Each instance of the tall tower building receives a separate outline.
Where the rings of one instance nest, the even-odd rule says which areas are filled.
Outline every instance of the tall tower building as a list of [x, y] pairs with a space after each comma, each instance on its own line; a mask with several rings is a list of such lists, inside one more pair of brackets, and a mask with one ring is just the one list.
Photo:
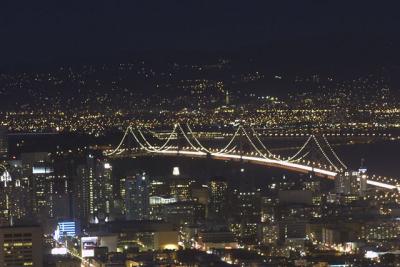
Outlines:
[[244, 242], [252, 242], [259, 237], [261, 217], [261, 195], [259, 189], [243, 188], [233, 190], [234, 204], [233, 222], [231, 225], [231, 230]]
[[54, 170], [50, 163], [43, 162], [33, 164], [32, 173], [32, 181], [34, 197], [35, 210], [40, 218], [43, 219], [54, 216], [53, 204], [54, 204], [53, 197], [54, 199]]
[[0, 224], [8, 225], [14, 222], [23, 220], [26, 221], [31, 221], [33, 218], [33, 201], [31, 197], [31, 189], [29, 185], [29, 177], [22, 177], [22, 168], [21, 161], [12, 161], [6, 166], [0, 167], [0, 218], [1, 216]]
[[5, 127], [1, 127], [0, 125], [0, 159], [2, 158], [6, 158], [8, 153], [8, 146], [7, 133], [7, 129]]
[[230, 99], [229, 92], [227, 89], [225, 92], [225, 105], [228, 105], [226, 106], [230, 105]]
[[227, 201], [227, 193], [228, 185], [226, 181], [219, 179], [213, 179], [208, 183], [209, 195], [209, 212], [218, 216], [224, 216], [225, 214], [226, 207]]
[[76, 199], [74, 199], [74, 195], [76, 192], [74, 187], [77, 181], [76, 176], [76, 172], [77, 168], [74, 157], [72, 153], [67, 153], [63, 152], [53, 154], [54, 160], [54, 174], [55, 178], [54, 189], [54, 203], [55, 201], [54, 210], [54, 216], [57, 218], [63, 218], [61, 219], [69, 218], [71, 219], [76, 217], [74, 206]]
[[138, 173], [133, 176], [127, 177], [125, 181], [125, 199], [126, 219], [131, 220], [144, 220], [149, 219], [149, 183], [147, 175], [143, 172], [144, 173]]
[[[53, 202], [54, 192], [54, 184], [55, 180], [54, 173], [53, 161], [51, 158], [49, 153], [45, 152], [35, 152], [33, 153], [22, 153], [21, 156], [21, 168], [20, 166], [22, 178], [20, 182], [24, 184], [28, 183], [28, 187], [30, 188], [30, 194], [27, 195], [31, 200], [33, 204], [33, 210], [36, 215], [36, 219], [42, 222], [46, 221], [49, 218], [54, 216], [53, 210], [54, 200]], [[28, 181], [24, 181], [25, 177], [28, 177]]]
[[112, 193], [112, 167], [110, 163], [100, 159], [96, 159], [93, 154], [89, 154], [86, 159], [86, 165], [79, 165], [77, 169], [77, 174], [79, 183], [78, 188], [79, 193], [78, 198], [78, 207], [82, 221], [88, 223], [88, 222], [103, 221], [107, 219], [110, 215], [113, 196]]

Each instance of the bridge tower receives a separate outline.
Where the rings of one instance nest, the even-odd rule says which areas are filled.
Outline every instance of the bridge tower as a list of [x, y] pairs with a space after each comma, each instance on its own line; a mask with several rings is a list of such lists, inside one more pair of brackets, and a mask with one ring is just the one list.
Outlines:
[[[318, 162], [322, 159], [318, 152], [318, 150], [316, 146], [316, 144], [314, 144], [313, 146], [312, 144], [309, 155], [309, 160], [312, 162]], [[311, 164], [312, 170], [309, 175], [310, 175], [310, 178], [313, 179], [315, 177], [314, 166], [315, 165]], [[312, 133], [317, 139], [318, 141], [318, 135], [316, 135], [313, 133]]]
[[[183, 146], [183, 141], [184, 143], [183, 137], [183, 133], [182, 135], [181, 131], [177, 130], [179, 131], [176, 131], [176, 140], [178, 155], [181, 150], [182, 150]], [[181, 130], [184, 131], [184, 129]]]

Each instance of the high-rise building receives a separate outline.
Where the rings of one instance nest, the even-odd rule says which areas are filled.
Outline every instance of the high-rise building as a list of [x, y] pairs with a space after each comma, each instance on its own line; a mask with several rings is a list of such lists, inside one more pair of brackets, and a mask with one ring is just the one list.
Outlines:
[[[54, 216], [54, 200], [53, 202], [54, 194], [54, 185], [55, 181], [53, 161], [50, 154], [46, 152], [35, 152], [33, 153], [21, 153], [21, 159], [20, 166], [16, 167], [20, 182], [22, 184], [30, 189], [30, 193], [25, 197], [29, 198], [32, 203], [34, 214], [37, 220], [44, 222], [49, 218]], [[15, 167], [17, 165], [15, 161]]]
[[31, 196], [31, 190], [29, 181], [29, 177], [22, 177], [22, 166], [21, 161], [10, 161], [7, 165], [0, 168], [0, 217], [2, 217], [2, 224], [8, 225], [16, 221], [27, 220], [32, 221], [33, 203]]
[[182, 177], [174, 177], [169, 180], [170, 191], [170, 195], [175, 198], [179, 201], [187, 201], [191, 200], [191, 185], [194, 181], [190, 179], [186, 179]]
[[160, 179], [158, 180], [152, 180], [149, 185], [149, 195], [152, 196], [161, 196], [165, 197], [169, 196], [169, 186], [166, 181]]
[[174, 198], [166, 198], [158, 196], [150, 196], [149, 200], [150, 208], [150, 215], [149, 219], [152, 220], [162, 220], [164, 215], [166, 205], [173, 203], [175, 203], [178, 201]]
[[76, 175], [77, 166], [76, 165], [76, 160], [72, 152], [60, 152], [62, 151], [53, 154], [54, 161], [54, 169], [55, 181], [53, 190], [55, 195], [54, 198], [54, 216], [59, 219], [72, 218], [78, 217], [74, 209], [77, 199], [73, 197], [76, 196], [76, 189], [75, 187], [77, 182]]
[[0, 125], [0, 158], [6, 158], [8, 153], [8, 146], [7, 129], [5, 127], [1, 127]]
[[256, 240], [259, 236], [261, 224], [261, 197], [259, 189], [241, 188], [233, 190], [234, 200], [234, 217], [231, 226], [231, 230], [244, 242]]
[[102, 221], [106, 220], [109, 216], [111, 212], [112, 201], [113, 197], [112, 186], [112, 167], [110, 163], [100, 159], [96, 159], [93, 154], [89, 154], [86, 159], [86, 164], [77, 166], [77, 174], [79, 183], [78, 188], [78, 199], [80, 199], [78, 206], [81, 219], [85, 222], [93, 222], [97, 220]]
[[112, 207], [113, 199], [113, 195], [112, 172], [112, 167], [110, 163], [106, 161], [102, 161], [98, 160], [96, 166], [96, 170], [95, 174], [96, 180], [95, 188], [97, 193], [96, 202], [97, 215], [101, 220], [107, 219], [110, 215]]
[[32, 181], [34, 197], [35, 212], [39, 215], [40, 219], [43, 219], [54, 216], [53, 204], [54, 204], [53, 197], [54, 199], [54, 170], [51, 164], [47, 162], [41, 162], [33, 164], [32, 173]]
[[352, 184], [352, 178], [351, 173], [347, 172], [344, 173], [340, 174], [335, 177], [335, 190], [337, 194], [342, 194], [347, 195], [351, 194], [352, 190], [351, 182]]
[[172, 223], [176, 225], [181, 225], [194, 224], [204, 222], [205, 216], [205, 206], [197, 201], [182, 201], [168, 204], [163, 207], [163, 213], [162, 218], [166, 221]]
[[364, 171], [353, 171], [349, 172], [345, 172], [338, 175], [335, 179], [335, 185], [336, 193], [346, 195], [362, 195], [364, 191], [365, 193], [366, 187], [366, 175]]
[[140, 173], [135, 174], [137, 175], [127, 177], [125, 181], [125, 199], [126, 219], [131, 220], [144, 220], [149, 219], [149, 180], [145, 172]]
[[227, 200], [227, 192], [228, 186], [227, 182], [220, 179], [213, 179], [208, 183], [209, 195], [209, 212], [217, 215], [221, 215], [223, 216], [225, 215]]
[[43, 267], [43, 236], [41, 228], [36, 226], [18, 226], [14, 227], [0, 227], [0, 260], [1, 266], [26, 266]]

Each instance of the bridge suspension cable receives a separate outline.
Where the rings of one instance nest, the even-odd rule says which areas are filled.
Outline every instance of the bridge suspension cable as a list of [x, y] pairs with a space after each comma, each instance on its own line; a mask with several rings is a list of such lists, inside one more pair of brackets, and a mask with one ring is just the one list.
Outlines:
[[331, 152], [340, 164], [346, 169], [348, 168], [338, 156], [337, 154], [331, 146], [327, 139], [325, 135], [322, 135], [323, 138], [325, 142], [331, 151]]
[[261, 140], [258, 135], [257, 133], [251, 125], [250, 129], [251, 127], [252, 132], [256, 139], [260, 144], [264, 150], [268, 153], [269, 156], [275, 159], [279, 159], [279, 156], [277, 156], [270, 151]]
[[310, 154], [310, 151], [308, 151], [301, 156], [295, 160], [289, 162], [301, 162], [304, 158]]
[[259, 154], [261, 156], [265, 158], [269, 158], [266, 156], [265, 155], [265, 154], [260, 151], [251, 139], [246, 130], [241, 126], [240, 126], [243, 132], [248, 140], [252, 146]]
[[[150, 153], [155, 153], [175, 155], [202, 156], [207, 156], [206, 150], [210, 155], [216, 159], [224, 159], [246, 160], [284, 168], [293, 169], [303, 172], [314, 172], [320, 175], [327, 176], [332, 179], [338, 174], [332, 171], [332, 167], [337, 171], [344, 170], [338, 168], [324, 150], [320, 142], [315, 135], [310, 135], [301, 148], [293, 156], [289, 158], [292, 162], [282, 159], [272, 159], [267, 157], [267, 154], [262, 152], [256, 145], [245, 128], [241, 125], [237, 128], [234, 135], [225, 147], [217, 152], [213, 152], [202, 145], [193, 132], [189, 125], [187, 125], [189, 133], [199, 146], [197, 147], [189, 137], [180, 123], [174, 125], [174, 128], [168, 137], [167, 141], [160, 147], [152, 145], [146, 138], [142, 131], [138, 128], [138, 132], [143, 140], [143, 143], [130, 125], [127, 127], [121, 140], [116, 148], [109, 153], [103, 153], [107, 156], [118, 155], [129, 149], [122, 147], [129, 133], [134, 137], [135, 141], [139, 144], [140, 148]], [[305, 158], [311, 151], [303, 151], [313, 139], [318, 148], [330, 165], [328, 171], [326, 164], [323, 170], [319, 167], [314, 167], [310, 166], [310, 162], [306, 163], [291, 163], [298, 162]], [[239, 154], [236, 150], [236, 144], [231, 148], [232, 143], [241, 132], [241, 130], [246, 137], [259, 156], [251, 156]], [[188, 144], [197, 151], [184, 150], [180, 151], [177, 146], [170, 144], [173, 137], [178, 135], [177, 131], [181, 131]], [[368, 179], [366, 184], [392, 190], [399, 186], [386, 183], [386, 180], [382, 181], [370, 180]], [[347, 168], [345, 164], [340, 159], [329, 143], [325, 135], [322, 135], [327, 147], [331, 150], [332, 154], [343, 167]], [[0, 171], [2, 168], [7, 172], [0, 177], [2, 181], [9, 181], [10, 177], [4, 166], [0, 164]], [[258, 139], [257, 132], [253, 135]], [[390, 182], [396, 183], [395, 179]]]
[[[216, 152], [212, 152], [215, 154], [220, 154], [226, 152], [226, 151], [236, 138], [239, 133], [241, 125], [236, 130], [232, 138], [225, 147], [220, 150]], [[198, 145], [205, 151], [209, 153], [211, 153], [211, 151], [203, 146], [199, 140], [197, 138], [190, 127], [188, 123], [187, 125], [188, 129], [191, 135]]]
[[322, 147], [315, 136], [313, 134], [312, 136], [319, 149], [322, 153], [323, 155], [326, 159], [331, 165], [332, 166], [334, 167], [336, 171], [339, 171], [339, 169], [329, 158], [325, 152], [322, 148]]
[[165, 143], [160, 147], [158, 148], [151, 145], [143, 135], [142, 136], [144, 140], [149, 147], [147, 147], [143, 144], [142, 144], [137, 136], [133, 131], [132, 128], [130, 131], [132, 135], [135, 139], [136, 141], [141, 147], [142, 148], [149, 152], [158, 152], [167, 151], [167, 150], [172, 147], [170, 146], [169, 145], [167, 149], [164, 149], [172, 139], [173, 135], [176, 134], [176, 128], [175, 126], [173, 130], [170, 134], [169, 137]]
[[236, 138], [238, 135], [240, 131], [240, 127], [238, 127], [235, 133], [234, 134], [234, 135], [230, 141], [224, 148], [219, 151], [213, 154], [220, 154], [225, 153], [225, 152], [233, 142]]
[[[180, 130], [184, 137], [191, 147], [197, 151], [201, 152], [202, 148], [202, 146], [199, 147], [201, 148], [198, 148], [195, 146], [193, 144], [189, 139], [184, 130], [180, 124], [179, 122], [178, 125], [178, 126]], [[205, 151], [209, 152], [208, 150]]]
[[[164, 149], [169, 143], [176, 134], [177, 125], [175, 124], [173, 129], [171, 133], [169, 133], [169, 135], [165, 143], [163, 144], [159, 147], [154, 146], [150, 144], [150, 143], [146, 138], [140, 129], [137, 129], [137, 130], [142, 138], [145, 142], [149, 148], [155, 152], [164, 150]], [[136, 135], [132, 132], [131, 130], [131, 134]], [[166, 149], [168, 149], [172, 146], [170, 146]], [[148, 131], [151, 133], [153, 132]], [[139, 142], [138, 139], [137, 142]], [[142, 147], [143, 149], [143, 146]]]
[[305, 142], [301, 148], [293, 155], [286, 160], [289, 161], [297, 161], [292, 159], [294, 159], [303, 151], [308, 144], [312, 138], [312, 135], [310, 135], [308, 139]]
[[140, 129], [137, 129], [140, 135], [148, 146], [152, 149], [156, 151], [157, 150], [163, 150], [172, 139], [173, 137], [176, 133], [177, 125], [175, 124], [173, 129], [171, 133], [169, 135], [166, 142], [158, 148], [150, 144]]
[[209, 153], [212, 152], [201, 144], [201, 143], [194, 134], [191, 128], [188, 123], [186, 123], [187, 129], [188, 127], [189, 132], [197, 144], [204, 150]]
[[119, 150], [123, 143], [127, 135], [129, 130], [131, 127], [132, 126], [128, 126], [126, 129], [124, 134], [123, 137], [118, 145], [112, 152], [108, 153], [106, 153], [107, 156], [115, 154]]

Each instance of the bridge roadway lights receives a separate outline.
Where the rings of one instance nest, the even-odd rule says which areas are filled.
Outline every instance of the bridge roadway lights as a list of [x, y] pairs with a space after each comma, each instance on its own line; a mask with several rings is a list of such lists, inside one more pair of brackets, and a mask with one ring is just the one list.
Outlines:
[[[208, 157], [206, 158], [225, 160], [229, 159], [239, 161], [243, 161], [258, 164], [266, 166], [279, 168], [296, 172], [304, 173], [308, 173], [312, 172], [319, 176], [334, 180], [338, 173], [329, 170], [325, 170], [320, 168], [316, 168], [301, 164], [289, 162], [285, 161], [259, 157], [249, 156], [244, 156], [235, 154], [215, 153], [211, 153], [199, 151], [172, 150], [162, 150], [164, 151], [152, 152], [147, 152], [151, 154], [165, 155], [169, 155], [174, 156], [174, 155], [195, 157]], [[398, 187], [393, 185], [372, 180], [367, 180], [367, 184], [378, 187], [391, 190], [396, 189], [400, 192], [400, 186]]]

